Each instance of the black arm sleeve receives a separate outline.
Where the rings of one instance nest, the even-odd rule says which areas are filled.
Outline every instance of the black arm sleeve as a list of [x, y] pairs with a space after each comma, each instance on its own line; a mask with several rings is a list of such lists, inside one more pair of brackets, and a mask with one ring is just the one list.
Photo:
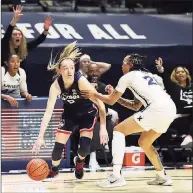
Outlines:
[[163, 73], [159, 73], [156, 68], [156, 74], [161, 77], [162, 77], [165, 88], [168, 94], [171, 94], [172, 90], [173, 92], [173, 87], [175, 84], [171, 81], [170, 77], [173, 69], [172, 69], [168, 67], [164, 67], [164, 71]]
[[35, 48], [43, 42], [45, 41], [46, 37], [47, 36], [42, 33], [39, 37], [27, 43], [27, 47], [28, 51], [29, 51]]
[[2, 43], [9, 43], [9, 42], [11, 38], [12, 33], [14, 28], [14, 26], [13, 26], [9, 24], [9, 25], [5, 33], [3, 38], [2, 39]]
[[12, 33], [14, 28], [14, 26], [10, 25], [9, 25], [6, 31], [4, 36], [1, 41], [1, 45], [2, 43], [1, 48], [2, 46], [1, 53], [1, 66], [4, 66], [5, 64], [5, 62], [8, 58], [8, 54], [10, 53], [9, 42], [11, 38]]

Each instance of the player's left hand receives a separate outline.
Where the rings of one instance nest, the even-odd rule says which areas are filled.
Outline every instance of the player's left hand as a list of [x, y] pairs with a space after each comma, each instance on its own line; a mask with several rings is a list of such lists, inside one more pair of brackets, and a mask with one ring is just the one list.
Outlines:
[[100, 128], [99, 134], [100, 138], [100, 144], [104, 145], [108, 143], [109, 139], [107, 130], [105, 129], [107, 128]]
[[95, 96], [97, 92], [98, 91], [90, 90], [82, 90], [81, 93], [82, 96], [86, 98], [95, 98]]

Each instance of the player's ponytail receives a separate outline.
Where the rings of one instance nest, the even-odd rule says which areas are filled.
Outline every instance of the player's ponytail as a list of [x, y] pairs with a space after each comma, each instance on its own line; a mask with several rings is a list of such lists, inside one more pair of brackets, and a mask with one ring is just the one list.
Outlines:
[[66, 59], [70, 59], [75, 63], [79, 58], [81, 54], [80, 49], [76, 47], [76, 43], [77, 43], [75, 40], [74, 42], [66, 46], [60, 54], [60, 56], [57, 62], [56, 59], [59, 53], [54, 57], [56, 58], [53, 58], [52, 53], [51, 51], [51, 55], [49, 63], [47, 67], [48, 70], [55, 70], [56, 73], [54, 77], [55, 79], [58, 75], [59, 77], [59, 73], [58, 71], [60, 67], [62, 61]]
[[61, 62], [66, 59], [71, 59], [74, 63], [79, 58], [81, 54], [80, 49], [76, 47], [76, 41], [74, 41], [74, 42], [66, 46], [60, 54], [60, 56], [57, 62], [56, 63], [56, 59], [58, 55], [58, 53], [53, 60], [52, 56], [52, 52], [51, 51], [51, 55], [49, 63], [47, 67], [48, 70], [55, 70], [57, 71], [60, 67]]
[[147, 56], [143, 56], [136, 53], [133, 53], [129, 55], [130, 62], [133, 64], [132, 70], [141, 70], [145, 69], [144, 66], [144, 61], [146, 57]]

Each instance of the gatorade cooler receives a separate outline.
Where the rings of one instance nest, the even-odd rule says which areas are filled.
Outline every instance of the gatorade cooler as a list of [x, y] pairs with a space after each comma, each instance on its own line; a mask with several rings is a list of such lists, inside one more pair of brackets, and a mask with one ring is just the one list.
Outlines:
[[139, 147], [132, 146], [130, 147], [126, 147], [125, 149], [125, 153], [123, 162], [123, 166], [144, 166], [145, 164], [145, 154], [143, 150]]

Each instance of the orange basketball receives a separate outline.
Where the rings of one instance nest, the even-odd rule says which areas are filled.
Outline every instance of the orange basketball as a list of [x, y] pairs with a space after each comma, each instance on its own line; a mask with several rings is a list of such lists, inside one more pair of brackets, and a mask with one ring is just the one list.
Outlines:
[[39, 159], [34, 159], [30, 161], [27, 165], [26, 169], [28, 176], [32, 179], [36, 181], [40, 181], [45, 179], [48, 175], [50, 170], [48, 165], [45, 160]]

